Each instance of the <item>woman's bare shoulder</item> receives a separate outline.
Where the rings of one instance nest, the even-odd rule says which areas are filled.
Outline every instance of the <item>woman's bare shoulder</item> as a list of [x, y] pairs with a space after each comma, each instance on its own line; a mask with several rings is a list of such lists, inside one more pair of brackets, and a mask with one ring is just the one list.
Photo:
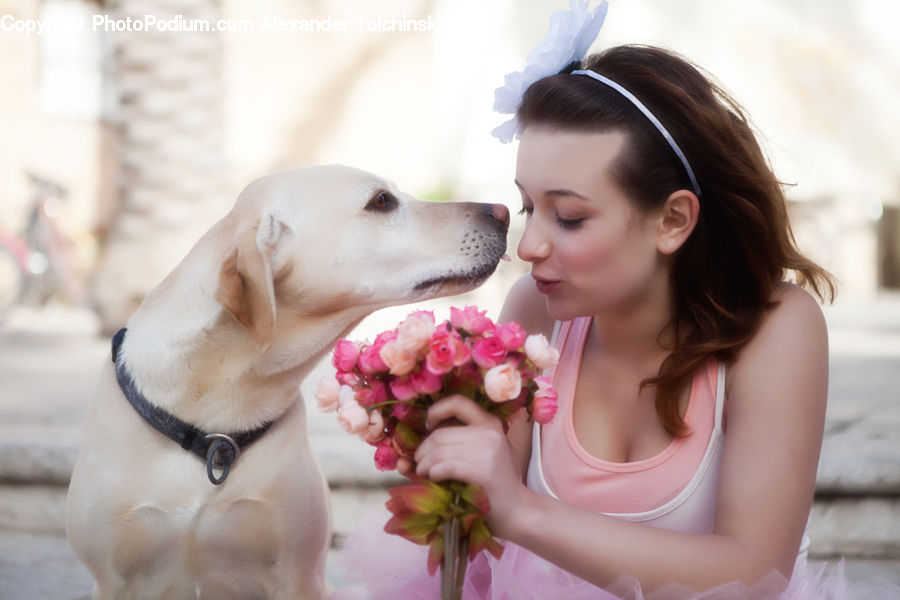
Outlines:
[[776, 303], [764, 316], [757, 332], [739, 354], [730, 371], [735, 375], [735, 379], [745, 379], [751, 381], [758, 378], [760, 374], [770, 369], [799, 369], [810, 363], [824, 364], [827, 373], [828, 340], [825, 319], [821, 308], [812, 295], [801, 287], [788, 283], [781, 283], [773, 292], [772, 301]]
[[777, 304], [766, 313], [756, 335], [749, 344], [769, 345], [775, 343], [781, 345], [788, 341], [784, 338], [797, 338], [797, 344], [827, 344], [826, 325], [822, 309], [812, 295], [804, 289], [792, 283], [783, 282], [776, 287], [772, 295], [772, 301]]
[[514, 321], [520, 325], [528, 334], [542, 333], [549, 339], [553, 331], [554, 321], [547, 312], [545, 298], [537, 289], [533, 279], [530, 274], [525, 274], [516, 281], [511, 287], [501, 312], [499, 320], [502, 323]]

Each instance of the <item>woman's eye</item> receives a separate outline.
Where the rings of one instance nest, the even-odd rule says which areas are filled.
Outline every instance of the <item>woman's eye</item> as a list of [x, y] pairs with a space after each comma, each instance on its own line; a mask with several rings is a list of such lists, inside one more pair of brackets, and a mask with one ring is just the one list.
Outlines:
[[517, 214], [520, 215], [531, 215], [533, 211], [533, 207], [527, 207], [523, 205], [521, 209], [519, 210]]
[[373, 196], [365, 207], [365, 211], [385, 213], [394, 210], [399, 204], [398, 200], [393, 195], [386, 191], [382, 191]]
[[560, 217], [557, 217], [557, 221], [560, 227], [567, 230], [573, 230], [579, 228], [583, 224], [584, 220], [583, 218], [575, 219], [564, 219]]

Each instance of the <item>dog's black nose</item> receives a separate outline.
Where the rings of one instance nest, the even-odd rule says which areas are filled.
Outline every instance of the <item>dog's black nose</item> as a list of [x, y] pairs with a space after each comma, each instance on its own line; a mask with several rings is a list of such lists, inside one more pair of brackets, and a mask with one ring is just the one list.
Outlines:
[[490, 215], [495, 219], [501, 223], [508, 229], [510, 222], [510, 214], [508, 208], [502, 204], [490, 204]]

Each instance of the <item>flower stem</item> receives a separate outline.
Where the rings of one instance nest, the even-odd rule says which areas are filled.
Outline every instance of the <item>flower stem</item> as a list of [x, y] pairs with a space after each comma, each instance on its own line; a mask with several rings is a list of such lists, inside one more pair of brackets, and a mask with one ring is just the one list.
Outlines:
[[457, 566], [456, 579], [455, 583], [456, 595], [453, 600], [461, 600], [463, 587], [465, 579], [465, 575], [468, 561], [468, 537], [464, 536], [461, 541], [458, 550], [458, 554], [456, 558]]
[[[444, 554], [441, 569], [441, 600], [461, 600], [464, 580], [468, 557], [468, 537], [462, 533], [461, 517], [457, 514], [453, 514], [443, 525]], [[452, 511], [456, 513], [460, 500], [459, 492], [455, 491], [451, 503]]]

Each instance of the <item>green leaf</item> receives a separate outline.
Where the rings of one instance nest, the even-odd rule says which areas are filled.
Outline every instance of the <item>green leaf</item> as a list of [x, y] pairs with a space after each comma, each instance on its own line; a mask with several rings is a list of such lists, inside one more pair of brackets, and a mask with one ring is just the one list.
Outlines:
[[429, 575], [434, 575], [443, 560], [444, 554], [444, 540], [442, 535], [439, 533], [433, 537], [429, 543], [430, 548], [427, 561], [427, 568]]
[[420, 483], [401, 487], [400, 494], [404, 503], [413, 513], [422, 514], [442, 515], [447, 513], [452, 496], [451, 492], [441, 486], [429, 481], [424, 481]]
[[504, 550], [502, 545], [493, 537], [483, 519], [478, 519], [473, 524], [469, 533], [469, 561], [473, 560], [477, 554], [484, 550], [487, 550], [498, 559], [502, 556]]
[[428, 545], [438, 530], [440, 523], [440, 518], [435, 515], [423, 515], [409, 514], [404, 516], [395, 516], [386, 523], [384, 530], [387, 533], [399, 535], [408, 540], [420, 545]]
[[420, 436], [410, 426], [403, 422], [398, 422], [394, 434], [394, 439], [400, 449], [411, 454], [416, 450], [421, 442]]
[[487, 516], [490, 512], [490, 503], [487, 495], [481, 487], [476, 485], [468, 485], [461, 490], [460, 497], [483, 516]]

